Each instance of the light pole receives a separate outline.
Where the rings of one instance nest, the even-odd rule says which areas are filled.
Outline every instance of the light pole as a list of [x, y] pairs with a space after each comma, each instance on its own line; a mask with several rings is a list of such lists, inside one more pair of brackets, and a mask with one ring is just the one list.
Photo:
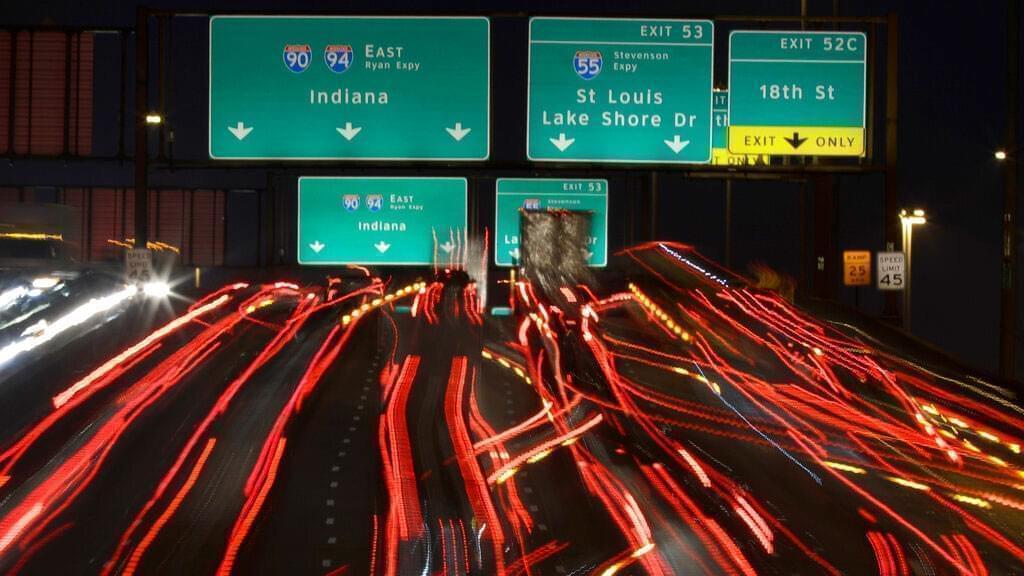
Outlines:
[[926, 223], [925, 211], [921, 209], [915, 209], [910, 212], [903, 208], [899, 214], [902, 227], [902, 246], [906, 261], [906, 270], [905, 287], [903, 297], [903, 306], [902, 319], [904, 331], [911, 332], [911, 324], [912, 252], [912, 244], [913, 226]]
[[1018, 177], [1020, 149], [1018, 145], [1018, 128], [1020, 116], [1020, 2], [1016, 0], [1007, 0], [1007, 33], [1006, 52], [1007, 56], [1005, 140], [1001, 157], [997, 152], [996, 158], [1004, 164], [1004, 201], [1002, 217], [1001, 281], [1000, 294], [1000, 344], [999, 363], [1000, 375], [1007, 380], [1014, 380], [1016, 376], [1017, 334], [1017, 318], [1019, 282], [1016, 278], [1018, 270], [1017, 252], [1018, 234]]

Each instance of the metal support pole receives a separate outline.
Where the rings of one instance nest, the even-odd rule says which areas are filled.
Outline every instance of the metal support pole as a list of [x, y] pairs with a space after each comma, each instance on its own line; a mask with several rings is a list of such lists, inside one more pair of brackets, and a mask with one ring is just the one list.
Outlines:
[[[890, 12], [888, 16], [886, 50], [886, 124], [884, 213], [884, 228], [887, 245], [895, 245], [900, 239], [900, 230], [897, 162], [898, 155], [898, 16]], [[889, 290], [886, 294], [883, 317], [894, 318], [898, 315], [898, 301], [899, 295]], [[909, 274], [909, 254], [908, 256], [908, 276]]]
[[166, 78], [166, 69], [165, 65], [166, 55], [166, 42], [167, 16], [159, 16], [157, 19], [157, 31], [158, 37], [157, 41], [158, 51], [157, 62], [158, 102], [157, 109], [162, 119], [159, 125], [159, 131], [157, 157], [157, 161], [164, 161], [167, 143], [165, 98], [166, 90], [165, 84]]
[[134, 210], [135, 214], [135, 246], [144, 248], [149, 240], [148, 219], [148, 149], [146, 117], [148, 102], [148, 9], [140, 6], [137, 10], [136, 37], [136, 88], [134, 160], [135, 176], [134, 196], [135, 200]]
[[724, 228], [725, 240], [725, 250], [724, 258], [726, 267], [732, 268], [732, 206], [733, 200], [732, 179], [730, 178], [725, 180], [725, 224]]
[[126, 127], [125, 123], [126, 115], [126, 85], [128, 72], [127, 57], [128, 53], [127, 38], [127, 32], [123, 31], [119, 34], [120, 46], [120, 79], [118, 118], [118, 160], [122, 166], [126, 156], [125, 144], [126, 134]]
[[273, 218], [276, 212], [274, 205], [275, 189], [275, 179], [273, 173], [268, 171], [266, 177], [266, 182], [264, 190], [260, 195], [260, 218], [259, 225], [262, 231], [259, 260], [259, 266], [264, 267], [274, 263], [274, 231]]
[[635, 186], [634, 178], [627, 174], [625, 178], [625, 185], [627, 192], [626, 197], [627, 217], [628, 226], [626, 232], [626, 245], [631, 245], [636, 243], [636, 221], [638, 217], [637, 212], [637, 199], [638, 195]]
[[658, 188], [659, 184], [658, 172], [652, 171], [650, 175], [650, 215], [649, 227], [650, 229], [650, 236], [649, 240], [659, 240], [658, 220], [659, 213], [659, 192]]
[[838, 272], [837, 264], [838, 258], [835, 242], [836, 211], [834, 190], [835, 184], [835, 176], [830, 174], [822, 174], [814, 177], [811, 181], [813, 185], [813, 226], [812, 230], [816, 265], [813, 275], [814, 296], [824, 300], [834, 300], [837, 294]]
[[471, 176], [468, 180], [468, 228], [467, 232], [474, 236], [478, 234], [479, 221], [478, 214], [479, 209], [478, 186], [478, 179]]
[[799, 289], [804, 294], [813, 294], [813, 282], [812, 282], [814, 266], [812, 259], [812, 252], [809, 240], [809, 218], [811, 213], [809, 209], [808, 188], [808, 181], [804, 179], [800, 181], [799, 211], [800, 225], [799, 229], [801, 250], [800, 255], [800, 268]]
[[1017, 284], [1015, 280], [1017, 239], [1016, 232], [1018, 157], [1021, 152], [1017, 144], [1017, 125], [1019, 121], [1019, 106], [1020, 86], [1019, 69], [1020, 13], [1018, 0], [1008, 0], [1008, 29], [1007, 48], [1008, 60], [1006, 142], [1004, 209], [1002, 226], [1003, 234], [1000, 333], [1000, 375], [1008, 379], [1014, 379], [1016, 368], [1016, 336]]
[[902, 324], [903, 328], [907, 333], [911, 332], [911, 301], [912, 279], [912, 246], [913, 224], [908, 220], [904, 219], [902, 222], [902, 249], [905, 254], [906, 274], [905, 281], [905, 285], [902, 296]]
[[63, 126], [63, 149], [62, 154], [65, 159], [71, 155], [70, 136], [71, 101], [72, 97], [72, 92], [71, 88], [72, 80], [72, 75], [71, 68], [73, 55], [72, 54], [72, 39], [73, 35], [69, 32], [65, 32], [64, 36], [65, 46], [64, 79], [64, 95]]
[[16, 90], [17, 86], [18, 55], [18, 38], [19, 32], [15, 30], [9, 33], [10, 43], [9, 77], [8, 112], [8, 139], [6, 151], [10, 156], [15, 156], [15, 128], [17, 107], [15, 105], [17, 94]]

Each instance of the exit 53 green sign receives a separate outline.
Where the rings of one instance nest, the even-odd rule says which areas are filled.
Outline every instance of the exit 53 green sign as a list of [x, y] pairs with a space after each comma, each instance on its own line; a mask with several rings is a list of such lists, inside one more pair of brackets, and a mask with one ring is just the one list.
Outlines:
[[587, 212], [591, 213], [591, 233], [588, 245], [584, 249], [591, 266], [604, 267], [607, 262], [607, 216], [608, 182], [602, 179], [531, 179], [503, 178], [497, 180], [495, 219], [495, 264], [499, 266], [514, 266], [520, 262], [520, 211], [525, 210], [549, 210], [554, 209]]
[[358, 264], [383, 265], [429, 265], [435, 262], [447, 262], [457, 257], [466, 228], [467, 208], [467, 182], [464, 178], [354, 177], [300, 177], [298, 183], [298, 262], [305, 265]]
[[532, 160], [588, 162], [706, 163], [711, 159], [712, 74], [714, 25], [708, 20], [589, 19], [581, 18], [531, 18], [529, 36], [527, 157]]
[[481, 17], [367, 17], [213, 16], [210, 21], [209, 154], [213, 159], [256, 159], [483, 160], [489, 157], [489, 20]]

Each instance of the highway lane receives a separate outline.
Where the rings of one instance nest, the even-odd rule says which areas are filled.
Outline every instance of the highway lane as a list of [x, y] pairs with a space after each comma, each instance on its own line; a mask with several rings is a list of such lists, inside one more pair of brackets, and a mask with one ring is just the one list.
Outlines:
[[[434, 282], [427, 285], [414, 304], [416, 316], [396, 317], [398, 338], [393, 369], [382, 376], [383, 390], [382, 422], [379, 427], [379, 445], [388, 505], [379, 512], [383, 525], [380, 553], [372, 562], [389, 574], [440, 570], [462, 575], [472, 566], [494, 566], [493, 548], [477, 544], [477, 530], [487, 530], [476, 500], [478, 483], [467, 484], [455, 443], [464, 438], [464, 429], [451, 429], [453, 413], [458, 413], [457, 423], [465, 423], [459, 407], [466, 395], [460, 391], [474, 377], [481, 344], [480, 332], [464, 309], [463, 290], [459, 285]], [[491, 540], [489, 533], [481, 539]]]
[[[77, 422], [75, 412], [87, 407], [97, 412], [52, 454], [47, 454], [49, 429], [36, 439], [27, 434], [29, 446], [12, 470], [1, 510], [5, 532], [13, 537], [7, 543], [25, 553], [15, 559], [31, 573], [36, 569], [31, 563], [38, 561], [51, 568], [70, 565], [97, 572], [117, 545], [119, 535], [169, 467], [195, 424], [218, 396], [222, 385], [260, 342], [268, 337], [266, 327], [243, 320], [244, 311], [234, 310], [204, 328], [200, 334], [137, 379], [107, 384], [121, 387], [99, 410], [75, 399], [53, 412]], [[66, 555], [33, 554], [34, 547], [52, 537], [48, 543], [70, 552]], [[30, 467], [35, 461], [46, 463], [38, 472]], [[276, 311], [260, 308], [272, 321]], [[220, 355], [221, 363], [204, 363]], [[93, 389], [88, 387], [79, 394], [91, 395]], [[9, 553], [2, 560], [15, 560]], [[266, 296], [249, 295], [258, 300]]]
[[385, 507], [381, 502], [386, 496], [380, 481], [377, 434], [380, 399], [380, 373], [391, 359], [387, 353], [396, 337], [389, 317], [381, 315], [360, 323], [351, 341], [324, 374], [321, 384], [309, 398], [307, 411], [297, 417], [289, 435], [288, 451], [278, 471], [278, 487], [269, 495], [262, 518], [254, 525], [252, 535], [245, 543], [238, 558], [237, 572], [247, 574], [318, 574], [348, 565], [350, 574], [368, 573], [375, 514]]
[[[139, 379], [162, 366], [166, 369], [175, 346], [181, 346], [202, 332], [196, 321], [211, 320], [226, 307], [237, 287], [230, 287], [194, 304], [193, 309], [164, 324], [144, 337], [138, 334], [153, 320], [154, 307], [144, 300], [136, 310], [129, 310], [124, 321], [143, 316], [140, 326], [126, 326], [115, 335], [102, 330], [96, 338], [84, 339], [92, 344], [81, 357], [69, 356], [77, 347], [77, 342], [61, 349], [53, 355], [58, 361], [41, 361], [34, 370], [15, 370], [2, 387], [6, 405], [12, 408], [6, 427], [17, 432], [6, 435], [0, 443], [0, 474], [4, 479], [0, 484], [5, 490], [5, 496], [50, 459], [54, 451], [60, 450], [95, 423], [110, 417], [112, 406]], [[126, 347], [123, 339], [138, 337]], [[100, 350], [109, 355], [96, 357], [93, 353]], [[96, 323], [108, 326], [106, 320], [100, 319]], [[40, 380], [40, 376], [51, 376], [50, 380]], [[14, 408], [20, 408], [20, 413], [12, 413]]]
[[984, 379], [927, 364], [802, 312], [773, 294], [756, 291], [685, 246], [653, 243], [630, 251], [595, 285], [563, 288], [553, 300], [525, 281], [514, 286], [517, 313], [508, 317], [481, 315], [472, 284], [455, 272], [406, 287], [349, 279], [330, 287], [281, 284], [236, 289], [229, 304], [174, 332], [138, 366], [85, 391], [55, 426], [12, 457], [0, 499], [0, 569], [35, 573], [74, 573], [447, 574], [882, 574], [1014, 573], [1022, 569], [1021, 410]]
[[374, 557], [378, 573], [520, 574], [527, 573], [571, 573], [581, 567], [600, 565], [605, 545], [620, 545], [600, 507], [590, 500], [582, 483], [573, 481], [576, 465], [567, 451], [550, 450], [535, 454], [526, 467], [511, 460], [558, 435], [547, 419], [548, 407], [525, 368], [521, 349], [514, 344], [515, 322], [475, 316], [469, 292], [457, 283], [428, 285], [415, 317], [396, 317], [399, 337], [394, 371], [386, 378], [381, 446], [389, 508], [381, 511], [378, 552]]
[[[307, 292], [283, 283], [254, 290], [219, 321], [202, 323], [203, 331], [143, 375], [110, 369], [107, 380], [93, 379], [65, 405], [53, 408], [59, 422], [42, 422], [41, 432], [22, 437], [8, 457], [13, 461], [2, 504], [0, 531], [12, 568], [32, 571], [73, 565], [89, 571], [97, 568], [129, 574], [151, 562], [157, 571], [194, 570], [205, 562], [209, 570], [229, 566], [274, 479], [265, 473], [270, 460], [276, 468], [284, 445], [284, 434], [292, 418], [315, 391], [323, 373], [335, 363], [337, 353], [354, 335], [357, 322], [339, 324], [341, 308], [352, 308], [352, 313], [381, 306], [380, 285], [364, 281]], [[119, 393], [51, 456], [45, 456], [57, 427], [69, 428], [84, 406], [120, 384]], [[59, 557], [35, 554], [43, 547], [64, 545], [75, 553]], [[411, 286], [386, 298], [407, 298], [416, 291]], [[141, 441], [157, 433], [161, 443]], [[36, 472], [32, 467], [39, 459], [46, 464]], [[219, 439], [222, 451], [212, 450]], [[152, 342], [152, 335], [138, 345]]]
[[[605, 558], [603, 551], [623, 546], [619, 534], [609, 525], [598, 503], [594, 502], [582, 484], [571, 480], [579, 475], [576, 462], [568, 450], [556, 449], [535, 459], [494, 487], [502, 511], [510, 526], [508, 539], [518, 550], [516, 562], [509, 563], [524, 570], [528, 567], [534, 573], [566, 573], [600, 564]], [[550, 409], [536, 389], [520, 349], [509, 345], [515, 341], [515, 326], [489, 321], [487, 325], [490, 336], [482, 353], [483, 358], [481, 379], [475, 397], [481, 419], [489, 423], [492, 429], [481, 435], [480, 444], [495, 432], [509, 432], [529, 423], [529, 430], [509, 438], [487, 453], [492, 471], [515, 455], [552, 438], [555, 434], [547, 415]], [[530, 561], [521, 562], [525, 555]]]
[[[32, 422], [44, 416], [52, 407], [52, 397], [96, 368], [100, 363], [136, 342], [156, 327], [170, 320], [175, 314], [173, 307], [138, 295], [105, 311], [90, 315], [78, 313], [85, 321], [71, 326], [34, 347], [23, 351], [0, 363], [0, 405], [4, 406], [4, 418], [0, 419], [0, 439], [10, 439]], [[105, 298], [123, 291], [124, 286], [103, 275], [84, 274], [80, 277], [63, 280], [47, 290], [32, 289], [27, 280], [9, 281], [0, 291], [9, 295], [22, 294], [18, 299], [7, 298], [6, 306], [0, 305], [0, 348], [14, 347], [31, 339], [31, 327], [60, 326], [62, 319], [73, 315], [92, 300]], [[142, 362], [149, 362], [158, 352]], [[178, 339], [171, 347], [183, 341]]]
[[[247, 487], [249, 476], [257, 461], [275, 452], [261, 452], [263, 442], [320, 344], [337, 322], [337, 314], [324, 310], [310, 318], [283, 340], [284, 345], [240, 387], [230, 404], [212, 425], [200, 443], [216, 440], [195, 483], [171, 519], [150, 546], [137, 568], [140, 573], [158, 573], [215, 572], [221, 562], [235, 521], [253, 489]], [[271, 341], [260, 353], [272, 350], [276, 341]], [[295, 314], [297, 307], [285, 323], [297, 322]], [[286, 327], [277, 335], [288, 335], [290, 330]], [[304, 294], [295, 296], [301, 300]]]
[[[17, 569], [57, 569], [67, 565], [129, 571], [141, 568], [158, 571], [211, 570], [223, 552], [226, 528], [239, 504], [239, 487], [255, 457], [256, 444], [261, 435], [255, 428], [266, 423], [284, 398], [274, 385], [286, 388], [309, 361], [312, 346], [298, 345], [300, 349], [282, 354], [283, 366], [251, 379], [258, 411], [242, 392], [234, 405], [239, 407], [220, 418], [207, 434], [187, 438], [195, 443], [183, 451], [187, 433], [220, 397], [212, 392], [232, 385], [226, 382], [244, 368], [247, 352], [273, 346], [270, 335], [261, 332], [276, 327], [279, 336], [283, 318], [266, 317], [257, 324], [244, 323], [245, 331], [263, 335], [260, 339], [238, 337], [209, 355], [199, 349], [186, 354], [188, 369], [178, 365], [184, 360], [166, 357], [141, 380], [174, 378], [174, 394], [163, 394], [156, 404], [146, 406], [147, 416], [137, 426], [119, 432], [111, 450], [81, 492], [56, 491], [70, 500], [47, 519], [42, 532], [32, 533], [18, 560]], [[524, 502], [551, 500], [544, 472], [548, 464], [536, 463], [532, 488], [526, 471], [517, 479], [503, 479], [487, 523], [483, 519], [480, 499], [491, 500], [482, 478], [510, 458], [503, 445], [489, 457], [492, 470], [455, 465], [453, 443], [460, 433], [467, 441], [479, 441], [534, 415], [542, 405], [532, 388], [523, 385], [524, 370], [501, 370], [478, 387], [479, 359], [483, 357], [479, 320], [467, 313], [466, 291], [435, 284], [426, 296], [418, 320], [400, 318], [397, 333], [404, 335], [402, 357], [426, 358], [427, 369], [406, 383], [416, 395], [405, 425], [420, 431], [414, 438], [419, 489], [429, 496], [423, 502], [428, 536], [420, 543], [429, 563], [470, 566], [464, 572], [514, 564], [526, 552], [540, 562], [568, 545], [545, 534], [529, 534], [536, 525], [539, 532], [552, 531], [562, 538], [571, 537], [581, 514], [565, 516], [557, 507], [542, 511], [540, 505]], [[56, 478], [66, 476], [66, 465], [92, 443], [87, 432], [68, 440], [48, 466], [33, 476], [27, 476], [35, 462], [33, 449], [45, 454], [45, 442], [33, 442], [27, 456], [21, 456], [4, 506], [16, 510]], [[125, 410], [121, 400], [141, 384], [104, 388], [121, 396], [89, 426], [101, 426]], [[560, 500], [581, 502], [580, 511], [586, 507], [584, 493], [561, 490]], [[466, 478], [479, 485], [475, 503], [464, 498]], [[468, 543], [467, 531], [489, 529], [495, 537], [478, 533], [475, 551]], [[66, 556], [39, 554], [38, 544], [70, 551]], [[519, 550], [511, 551], [502, 535], [507, 529], [515, 532]], [[161, 434], [162, 445], [143, 441], [157, 430], [174, 432]], [[380, 535], [384, 505], [374, 504], [378, 514], [373, 521]], [[211, 377], [221, 385], [203, 388], [206, 396], [193, 390]], [[477, 414], [472, 438], [466, 401]], [[397, 377], [398, 359], [389, 359], [387, 375]], [[256, 299], [262, 315], [278, 311], [276, 303], [263, 310], [263, 301]], [[307, 340], [298, 330], [284, 340]], [[149, 491], [162, 480], [166, 485], [154, 495]], [[112, 534], [125, 532], [115, 549]], [[128, 384], [138, 376], [128, 372], [123, 378]], [[184, 378], [176, 371], [200, 370]], [[492, 544], [489, 554], [480, 545], [487, 540]], [[310, 341], [322, 339], [325, 326]], [[583, 546], [573, 550], [593, 557]], [[548, 460], [555, 468], [566, 461]], [[530, 441], [510, 440], [528, 447]], [[444, 295], [428, 306], [426, 300]], [[170, 497], [177, 488], [182, 498]], [[505, 397], [490, 391], [504, 389]], [[99, 393], [92, 400], [101, 406]], [[25, 526], [7, 523], [21, 531]], [[453, 385], [463, 387], [453, 395]], [[447, 418], [436, 418], [443, 409]], [[523, 481], [521, 492], [513, 487]]]
[[[1019, 410], [989, 386], [953, 373], [944, 375], [870, 347], [800, 313], [776, 296], [747, 291], [730, 276], [718, 276], [733, 287], [709, 287], [708, 274], [716, 274], [694, 254], [654, 246], [634, 255], [642, 270], [623, 310], [605, 310], [603, 328], [618, 374], [641, 410], [630, 420], [641, 423], [650, 413], [661, 434], [685, 449], [703, 473], [729, 486], [739, 481], [764, 525], [751, 531], [761, 547], [749, 546], [750, 534], [738, 540], [759, 572], [791, 571], [810, 561], [845, 572], [924, 573], [953, 569], [977, 573], [985, 566], [996, 573], [1012, 573], [1020, 568], [1020, 519], [1015, 496], [1019, 462]], [[648, 326], [646, 335], [636, 333], [637, 324]]]
[[[124, 552], [125, 564], [119, 565], [119, 555], [115, 555], [112, 566], [121, 573], [203, 571], [231, 573], [256, 519], [262, 518], [266, 497], [276, 485], [279, 467], [285, 455], [292, 421], [322, 382], [322, 375], [333, 364], [353, 334], [358, 323], [338, 324], [341, 306], [369, 307], [370, 298], [382, 296], [380, 283], [365, 283], [322, 293], [288, 288], [298, 302], [273, 338], [227, 388], [213, 413], [208, 430], [201, 427], [194, 435], [193, 452], [204, 446], [196, 462], [162, 515], [142, 521], [150, 526], [144, 537], [141, 530], [121, 540], [134, 542], [132, 552]], [[157, 499], [167, 499], [171, 494], [154, 494]]]

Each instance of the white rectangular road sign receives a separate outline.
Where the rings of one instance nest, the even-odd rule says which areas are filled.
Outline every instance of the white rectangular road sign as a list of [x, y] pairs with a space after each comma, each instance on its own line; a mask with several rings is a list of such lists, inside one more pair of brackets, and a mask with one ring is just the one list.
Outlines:
[[126, 251], [126, 282], [130, 284], [136, 284], [149, 282], [152, 277], [152, 255], [150, 250], [146, 249], [141, 249], [133, 248]]
[[906, 261], [904, 252], [878, 252], [876, 265], [877, 275], [877, 288], [880, 290], [903, 290], [905, 287], [906, 275]]

